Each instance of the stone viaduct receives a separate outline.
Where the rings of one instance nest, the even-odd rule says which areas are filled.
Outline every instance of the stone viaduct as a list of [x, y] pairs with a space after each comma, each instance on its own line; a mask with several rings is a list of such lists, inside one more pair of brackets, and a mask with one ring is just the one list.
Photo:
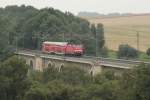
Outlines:
[[64, 67], [79, 67], [88, 72], [89, 74], [94, 75], [110, 69], [115, 71], [117, 73], [115, 74], [120, 74], [123, 70], [127, 70], [134, 66], [136, 66], [129, 62], [127, 63], [118, 62], [118, 63], [111, 61], [103, 60], [103, 61], [99, 59], [84, 58], [74, 57], [68, 57], [61, 55], [63, 56], [51, 55], [43, 54], [39, 52], [40, 53], [35, 52], [37, 53], [26, 51], [20, 51], [16, 52], [16, 55], [21, 58], [25, 59], [26, 63], [30, 66], [35, 70], [37, 70], [41, 71], [49, 66], [55, 66], [58, 70], [59, 71]]

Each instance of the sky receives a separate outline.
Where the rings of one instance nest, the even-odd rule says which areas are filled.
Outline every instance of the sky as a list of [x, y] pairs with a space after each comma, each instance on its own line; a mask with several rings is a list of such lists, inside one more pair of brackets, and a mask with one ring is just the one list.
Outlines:
[[150, 0], [0, 0], [0, 7], [4, 7], [8, 5], [22, 5], [22, 4], [26, 5], [30, 5], [34, 6], [34, 7], [39, 9], [47, 7], [52, 7], [56, 9], [58, 9], [64, 12], [67, 11], [71, 12], [75, 14], [76, 14], [81, 11], [96, 12], [104, 14], [112, 13], [116, 12], [121, 13], [150, 13]]

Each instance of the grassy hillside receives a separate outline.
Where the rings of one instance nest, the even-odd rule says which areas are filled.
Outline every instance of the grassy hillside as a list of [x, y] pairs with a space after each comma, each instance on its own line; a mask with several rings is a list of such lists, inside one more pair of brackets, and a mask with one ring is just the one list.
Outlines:
[[112, 17], [108, 18], [92, 17], [83, 17], [88, 20], [92, 23], [103, 23], [105, 28], [106, 45], [107, 45], [109, 49], [116, 50], [118, 49], [118, 45], [125, 43], [130, 45], [136, 48], [137, 48], [137, 32], [135, 31], [139, 31], [140, 37], [140, 50], [143, 51], [147, 50], [148, 47], [150, 47], [150, 15], [148, 14], [146, 15], [131, 16], [121, 17]]

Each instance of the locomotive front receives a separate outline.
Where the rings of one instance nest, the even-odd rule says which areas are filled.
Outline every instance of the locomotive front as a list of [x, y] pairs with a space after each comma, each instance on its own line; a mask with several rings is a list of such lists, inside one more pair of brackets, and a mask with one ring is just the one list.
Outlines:
[[84, 54], [84, 49], [82, 45], [74, 45], [74, 54], [80, 56]]

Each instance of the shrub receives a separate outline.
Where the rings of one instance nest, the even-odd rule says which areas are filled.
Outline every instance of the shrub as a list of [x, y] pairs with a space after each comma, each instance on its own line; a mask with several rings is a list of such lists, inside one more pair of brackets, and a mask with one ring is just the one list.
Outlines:
[[108, 48], [107, 47], [103, 47], [100, 52], [100, 56], [104, 57], [108, 57]]
[[150, 56], [150, 48], [148, 48], [146, 52], [147, 55]]
[[118, 58], [127, 58], [125, 59], [130, 58], [137, 58], [138, 56], [138, 51], [134, 48], [126, 44], [123, 44], [119, 46], [118, 54]]

